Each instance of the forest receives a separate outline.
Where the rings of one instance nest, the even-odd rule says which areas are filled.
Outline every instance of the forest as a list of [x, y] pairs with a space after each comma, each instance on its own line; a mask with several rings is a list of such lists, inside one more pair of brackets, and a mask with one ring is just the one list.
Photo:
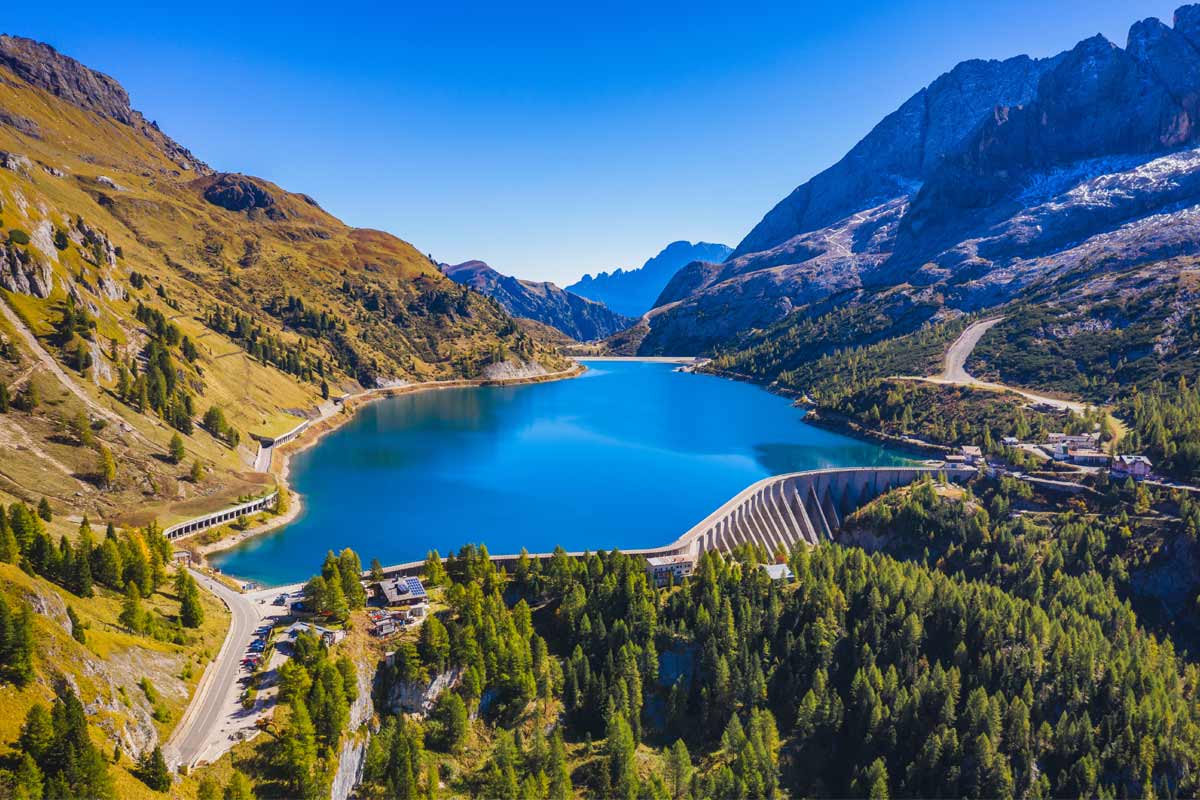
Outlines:
[[[1172, 636], [1194, 642], [1195, 585], [1175, 614], [1154, 614], [1144, 623], [1138, 609], [1163, 602], [1140, 594], [1138, 574], [1160, 568], [1173, 551], [1196, 546], [1200, 509], [1185, 499], [1113, 483], [1088, 507], [1032, 496], [1024, 484], [981, 482], [966, 491], [929, 483], [886, 496], [848, 521], [846, 544], [827, 544], [787, 555], [794, 579], [774, 583], [758, 565], [772, 555], [745, 549], [726, 556], [707, 552], [683, 584], [659, 589], [648, 582], [641, 559], [615, 552], [519, 562], [509, 575], [496, 569], [482, 548], [467, 547], [444, 563], [431, 557], [424, 577], [442, 588], [446, 607], [383, 665], [376, 698], [383, 725], [370, 747], [364, 774], [367, 797], [417, 797], [439, 792], [484, 797], [596, 797], [1183, 796], [1195, 792], [1200, 739], [1196, 665], [1177, 654]], [[426, 716], [399, 713], [385, 705], [396, 684], [426, 685], [439, 674], [450, 680]], [[889, 531], [884, 545], [870, 532]]]

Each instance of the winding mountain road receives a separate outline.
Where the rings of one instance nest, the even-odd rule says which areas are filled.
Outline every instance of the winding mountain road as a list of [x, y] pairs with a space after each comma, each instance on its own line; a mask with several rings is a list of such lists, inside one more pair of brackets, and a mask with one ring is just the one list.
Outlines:
[[965, 365], [975, 347], [987, 331], [1004, 320], [1003, 315], [974, 323], [967, 327], [949, 347], [944, 358], [943, 370], [939, 375], [925, 377], [899, 376], [907, 380], [918, 380], [932, 383], [968, 386], [981, 389], [1004, 392], [1012, 392], [1034, 402], [1082, 414], [1088, 406], [1084, 403], [1046, 396], [1023, 389], [1003, 384], [978, 380], [965, 370]]
[[212, 747], [220, 745], [221, 723], [226, 716], [230, 698], [236, 701], [239, 692], [237, 678], [242, 659], [262, 618], [256, 601], [197, 571], [189, 570], [199, 584], [222, 600], [231, 612], [231, 624], [221, 649], [202, 677], [184, 715], [165, 747], [165, 754], [169, 763], [193, 765]]

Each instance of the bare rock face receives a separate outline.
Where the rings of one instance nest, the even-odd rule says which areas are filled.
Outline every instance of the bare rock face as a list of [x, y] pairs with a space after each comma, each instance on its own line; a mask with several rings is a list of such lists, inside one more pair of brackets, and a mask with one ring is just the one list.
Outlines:
[[53, 273], [49, 265], [44, 262], [28, 249], [10, 244], [0, 245], [0, 286], [12, 292], [44, 298], [49, 296], [53, 288]]
[[988, 111], [998, 106], [1018, 105], [1031, 99], [1043, 74], [1056, 63], [1056, 59], [1035, 60], [1023, 55], [1004, 61], [965, 61], [914, 95], [894, 112], [886, 117], [838, 163], [801, 186], [769, 212], [736, 248], [731, 258], [771, 249], [796, 235], [825, 227], [868, 205], [911, 192], [937, 166], [943, 156], [954, 149]]
[[79, 107], [131, 126], [136, 122], [127, 93], [121, 85], [108, 76], [85, 67], [75, 60], [60, 54], [52, 46], [26, 38], [2, 35], [0, 39], [0, 63], [25, 81]]
[[20, 133], [35, 139], [41, 138], [40, 126], [35, 121], [16, 113], [0, 107], [0, 126], [10, 127]]
[[[58, 52], [50, 45], [23, 37], [0, 35], [0, 65], [25, 82], [78, 107], [132, 128], [151, 140], [182, 169], [210, 175], [211, 169], [185, 148], [161, 132], [157, 125], [144, 119], [142, 115], [131, 107], [128, 93], [116, 80]], [[0, 123], [16, 128], [27, 135], [38, 136], [37, 126], [20, 116], [0, 109]]]
[[245, 176], [226, 173], [218, 176], [204, 191], [204, 198], [209, 202], [222, 208], [236, 212], [249, 212], [255, 209], [261, 209], [270, 219], [281, 220], [285, 216], [282, 210], [278, 208], [275, 198], [263, 187]]
[[950, 312], [987, 308], [1048, 286], [1054, 280], [1200, 256], [1200, 4], [1179, 8], [1172, 28], [1154, 18], [1134, 23], [1124, 49], [1098, 35], [1051, 59], [961, 63], [888, 116], [840, 162], [802, 186], [770, 211], [722, 266], [690, 264], [678, 273], [662, 299], [672, 303], [649, 315], [650, 330], [639, 345], [642, 353], [700, 354], [792, 313], [819, 314], [873, 291], [934, 291]]

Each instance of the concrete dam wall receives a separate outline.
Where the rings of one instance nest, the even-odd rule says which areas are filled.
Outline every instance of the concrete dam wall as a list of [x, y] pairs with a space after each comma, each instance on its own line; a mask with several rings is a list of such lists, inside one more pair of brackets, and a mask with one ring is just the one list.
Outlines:
[[[696, 557], [708, 550], [727, 552], [742, 544], [759, 545], [771, 555], [778, 550], [789, 551], [800, 545], [834, 540], [846, 516], [888, 491], [927, 477], [964, 481], [979, 474], [977, 468], [952, 465], [937, 466], [840, 468], [806, 471], [769, 477], [747, 487], [673, 542], [662, 546], [639, 549], [621, 549], [625, 553], [647, 557], [681, 555]], [[424, 561], [415, 561], [384, 568], [387, 576], [417, 576], [423, 571]], [[519, 558], [517, 554], [490, 555], [499, 568], [514, 568]], [[553, 557], [553, 553], [530, 553], [529, 559], [544, 560]], [[584, 557], [585, 552], [569, 552], [570, 557]]]
[[728, 551], [742, 544], [758, 545], [771, 554], [779, 550], [788, 551], [803, 543], [814, 544], [835, 539], [845, 517], [886, 492], [928, 476], [941, 476], [949, 480], [962, 481], [978, 474], [977, 469], [955, 466], [939, 467], [853, 468], [817, 470], [774, 476], [751, 485], [723, 505], [672, 544], [648, 555], [698, 554], [710, 550]]

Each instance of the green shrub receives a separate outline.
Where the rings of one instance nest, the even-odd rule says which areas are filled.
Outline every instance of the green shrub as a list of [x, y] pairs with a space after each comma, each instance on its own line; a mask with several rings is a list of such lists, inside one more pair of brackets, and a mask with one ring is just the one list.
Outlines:
[[28, 245], [30, 242], [30, 237], [28, 233], [18, 228], [8, 230], [8, 241], [11, 243], [21, 245]]

